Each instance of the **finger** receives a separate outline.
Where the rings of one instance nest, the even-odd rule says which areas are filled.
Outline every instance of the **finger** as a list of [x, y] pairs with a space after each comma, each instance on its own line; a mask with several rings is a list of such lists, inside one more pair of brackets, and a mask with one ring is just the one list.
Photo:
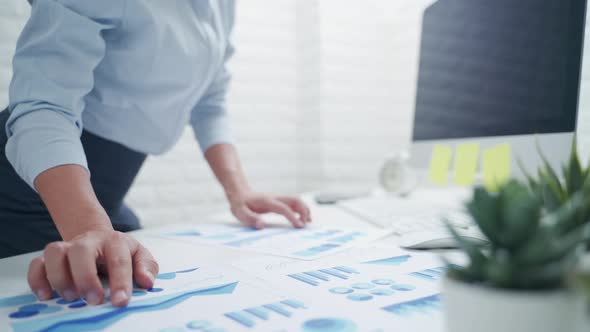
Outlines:
[[252, 211], [245, 205], [232, 211], [238, 220], [250, 227], [260, 229], [264, 228], [264, 223], [258, 214]]
[[106, 264], [109, 278], [110, 293], [111, 303], [116, 306], [126, 306], [131, 297], [133, 278], [133, 270], [130, 247], [128, 242], [121, 233], [114, 233], [116, 234], [112, 239], [111, 237], [105, 247], [104, 257]]
[[310, 222], [312, 221], [311, 217], [311, 213], [309, 208], [306, 203], [302, 202], [304, 201], [299, 198], [295, 197], [279, 197], [278, 199], [289, 206], [292, 209], [299, 214], [301, 220], [305, 222]]
[[78, 241], [71, 245], [68, 251], [68, 260], [73, 279], [80, 295], [83, 296], [87, 303], [94, 305], [102, 303], [104, 296], [104, 290], [98, 276], [96, 262], [98, 254], [98, 247], [100, 244], [91, 239], [85, 238]]
[[133, 274], [137, 282], [140, 287], [149, 289], [153, 287], [155, 279], [159, 271], [159, 267], [157, 262], [148, 250], [140, 244], [138, 242], [135, 249], [132, 253], [133, 269]]
[[27, 278], [29, 285], [31, 289], [38, 299], [42, 301], [51, 299], [52, 293], [51, 286], [46, 276], [45, 263], [43, 256], [39, 256], [32, 260], [29, 267]]
[[50, 284], [65, 300], [70, 301], [79, 297], [75, 284], [71, 275], [69, 263], [67, 257], [67, 252], [70, 244], [63, 242], [54, 242], [47, 245], [47, 246], [44, 252], [44, 256], [46, 275]]
[[290, 221], [295, 227], [300, 228], [305, 226], [303, 222], [297, 218], [294, 211], [286, 204], [278, 200], [270, 199], [265, 202], [267, 209], [271, 212], [277, 213], [282, 215]]

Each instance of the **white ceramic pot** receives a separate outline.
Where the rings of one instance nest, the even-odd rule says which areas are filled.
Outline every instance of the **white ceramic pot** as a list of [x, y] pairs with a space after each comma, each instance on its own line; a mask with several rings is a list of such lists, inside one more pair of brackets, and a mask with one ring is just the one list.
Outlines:
[[583, 332], [590, 332], [590, 309], [588, 305], [588, 301], [581, 296], [565, 290], [545, 291], [515, 291], [492, 288], [458, 281], [447, 276], [443, 283], [443, 293], [442, 297], [446, 323], [447, 332]]

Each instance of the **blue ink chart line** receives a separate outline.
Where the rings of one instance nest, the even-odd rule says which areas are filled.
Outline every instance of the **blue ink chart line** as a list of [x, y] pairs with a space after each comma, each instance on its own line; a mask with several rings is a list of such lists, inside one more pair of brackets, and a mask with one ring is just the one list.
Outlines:
[[13, 323], [14, 332], [63, 332], [86, 331], [94, 331], [103, 329], [124, 318], [135, 313], [162, 310], [168, 309], [192, 297], [201, 296], [208, 296], [233, 293], [239, 282], [232, 283], [188, 291], [177, 294], [171, 294], [141, 301], [134, 302], [128, 306], [120, 308], [110, 307], [102, 307], [81, 312], [75, 312], [63, 315], [45, 318], [17, 323]]

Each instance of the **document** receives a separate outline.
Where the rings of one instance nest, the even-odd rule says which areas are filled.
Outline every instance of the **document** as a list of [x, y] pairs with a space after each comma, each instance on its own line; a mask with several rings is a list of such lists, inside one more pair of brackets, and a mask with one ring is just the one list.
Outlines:
[[362, 322], [364, 317], [368, 317], [387, 331], [393, 330], [408, 331], [413, 330], [442, 331], [440, 292], [440, 280], [447, 269], [438, 256], [406, 251], [396, 248], [383, 248], [379, 250], [373, 248], [355, 249], [326, 258], [311, 262], [298, 261], [281, 258], [263, 259], [257, 258], [233, 263], [234, 266], [256, 276], [270, 285], [292, 294], [298, 294], [302, 300], [314, 303], [323, 308], [334, 308], [339, 312], [345, 312]]
[[174, 230], [155, 234], [168, 239], [206, 245], [217, 245], [240, 250], [248, 250], [268, 254], [289, 257], [304, 260], [312, 260], [330, 255], [355, 246], [375, 240], [390, 234], [390, 230], [367, 228], [363, 229], [327, 228], [308, 226], [302, 229], [296, 229], [286, 225], [281, 227], [270, 227], [260, 230], [249, 228], [235, 224], [227, 224], [214, 223], [210, 224], [197, 224], [181, 227]]
[[[87, 305], [82, 299], [67, 301], [58, 297], [47, 301], [37, 301], [31, 293], [0, 299], [0, 330], [19, 332], [75, 332], [92, 331], [124, 332], [133, 331], [152, 332], [197, 331], [292, 331], [315, 332], [381, 332], [395, 330], [409, 331], [414, 328], [426, 328], [430, 331], [439, 331], [438, 320], [433, 320], [439, 309], [439, 298], [435, 291], [427, 291], [411, 279], [405, 280], [391, 275], [376, 279], [354, 264], [340, 266], [325, 274], [339, 280], [347, 280], [352, 283], [349, 287], [330, 285], [330, 280], [321, 280], [325, 284], [318, 289], [296, 279], [286, 280], [311, 288], [303, 289], [306, 294], [295, 294], [230, 266], [196, 267], [162, 273], [157, 278], [154, 289], [135, 289], [130, 304], [124, 308], [114, 307], [108, 303], [96, 306]], [[326, 290], [327, 296], [313, 296]], [[400, 296], [406, 293], [416, 296]]]

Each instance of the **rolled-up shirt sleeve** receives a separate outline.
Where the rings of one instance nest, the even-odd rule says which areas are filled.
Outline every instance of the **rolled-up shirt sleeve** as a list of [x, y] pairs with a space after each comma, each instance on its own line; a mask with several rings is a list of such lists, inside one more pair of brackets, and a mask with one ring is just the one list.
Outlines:
[[93, 89], [94, 79], [93, 72], [105, 55], [105, 33], [117, 25], [117, 1], [59, 0], [37, 0], [32, 2], [31, 15], [17, 43], [13, 64], [13, 78], [11, 82], [9, 94], [10, 101], [9, 110], [11, 114], [5, 128], [8, 136], [6, 148], [6, 156], [18, 174], [34, 189], [34, 180], [41, 172], [60, 165], [77, 164], [87, 168], [86, 159], [80, 139], [82, 128], [82, 113], [85, 107], [84, 98]]
[[[198, 142], [203, 153], [213, 145], [223, 143], [233, 143], [233, 138], [226, 106], [226, 98], [227, 92], [231, 78], [231, 75], [227, 65], [235, 50], [232, 44], [229, 41], [225, 50], [223, 63], [210, 86], [191, 113], [190, 122]], [[228, 40], [233, 24], [233, 7], [225, 11], [228, 16], [226, 29]]]

